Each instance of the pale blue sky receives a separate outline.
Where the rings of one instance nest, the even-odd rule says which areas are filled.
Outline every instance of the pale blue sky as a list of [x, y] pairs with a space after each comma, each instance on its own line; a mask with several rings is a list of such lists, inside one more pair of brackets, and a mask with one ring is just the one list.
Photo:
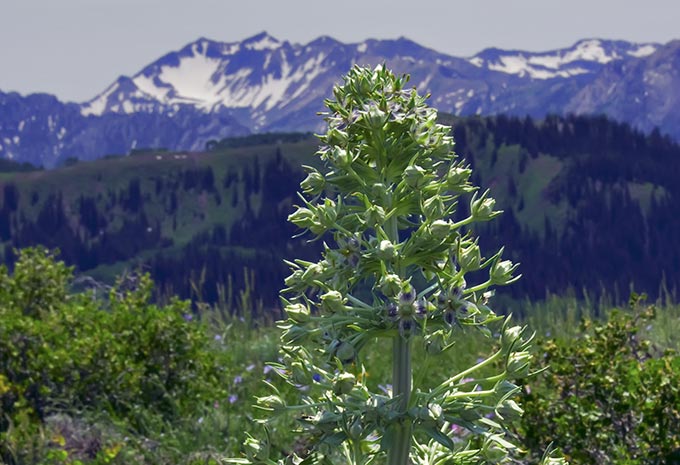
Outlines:
[[666, 42], [680, 37], [680, 1], [676, 0], [450, 0], [446, 1], [364, 0], [242, 0], [238, 1], [216, 0], [0, 0], [0, 91], [49, 92], [66, 101], [83, 101], [94, 97], [120, 75], [131, 75], [162, 55], [202, 36], [228, 42], [241, 40], [264, 30], [280, 40], [305, 43], [321, 35], [329, 35], [344, 42], [360, 42], [368, 38], [388, 39], [403, 36], [442, 52], [458, 56], [470, 56], [490, 46], [538, 51], [567, 47], [582, 38], [621, 39], [638, 42]]

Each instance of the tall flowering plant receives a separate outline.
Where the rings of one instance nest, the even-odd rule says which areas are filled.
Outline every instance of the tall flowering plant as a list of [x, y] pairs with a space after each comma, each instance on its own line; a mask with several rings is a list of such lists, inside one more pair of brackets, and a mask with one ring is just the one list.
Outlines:
[[[500, 214], [488, 192], [481, 193], [470, 183], [471, 169], [454, 154], [450, 128], [436, 123], [437, 114], [413, 88], [406, 88], [407, 77], [398, 77], [380, 65], [373, 70], [356, 66], [333, 91], [334, 99], [326, 101], [328, 128], [318, 154], [329, 169], [325, 174], [310, 166], [302, 185], [301, 204], [288, 220], [326, 243], [319, 262], [296, 260], [289, 263], [292, 273], [286, 280], [283, 300], [287, 318], [282, 322], [281, 359], [277, 372], [304, 392], [300, 404], [288, 405], [277, 391], [258, 399], [258, 405], [269, 417], [286, 412], [297, 412], [304, 446], [284, 458], [275, 459], [268, 441], [249, 437], [244, 445], [246, 458], [230, 460], [233, 464], [424, 464], [502, 463], [515, 448], [502, 424], [523, 413], [512, 397], [519, 388], [511, 381], [528, 373], [530, 361], [526, 331], [497, 316], [487, 305], [494, 287], [515, 282], [517, 265], [501, 258], [502, 250], [484, 259], [471, 228], [475, 223], [488, 221]], [[453, 346], [458, 331], [469, 326], [491, 335], [490, 325], [497, 325], [499, 344], [495, 353], [430, 389], [413, 382], [412, 351], [415, 344], [422, 344], [428, 356], [439, 356]], [[363, 349], [375, 339], [392, 350], [392, 389], [373, 393], [366, 382]], [[488, 277], [472, 284], [465, 279], [469, 272]], [[459, 206], [464, 199], [469, 202], [468, 213], [461, 216]], [[492, 367], [502, 367], [492, 376], [482, 375]], [[469, 432], [462, 441], [459, 435], [462, 430]]]

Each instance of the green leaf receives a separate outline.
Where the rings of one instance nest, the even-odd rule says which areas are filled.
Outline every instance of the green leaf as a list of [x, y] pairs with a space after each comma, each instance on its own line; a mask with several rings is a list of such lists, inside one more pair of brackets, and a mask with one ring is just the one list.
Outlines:
[[454, 449], [455, 445], [452, 439], [439, 430], [436, 425], [427, 425], [429, 426], [418, 428], [426, 433], [429, 437], [433, 439], [443, 446], [450, 450]]

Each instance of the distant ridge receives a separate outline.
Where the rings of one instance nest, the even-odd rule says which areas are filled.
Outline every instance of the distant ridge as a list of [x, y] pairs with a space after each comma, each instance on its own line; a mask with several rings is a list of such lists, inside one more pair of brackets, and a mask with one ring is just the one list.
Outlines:
[[346, 44], [324, 35], [306, 44], [294, 44], [263, 32], [239, 42], [228, 43], [201, 38], [159, 58], [132, 76], [121, 76], [101, 93], [83, 104], [63, 103], [46, 94], [24, 96], [0, 93], [0, 157], [51, 167], [68, 158], [91, 159], [144, 147], [164, 147], [181, 150], [201, 150], [208, 141], [256, 132], [319, 130], [323, 122], [317, 115], [332, 87], [353, 64], [372, 65], [383, 62], [399, 73], [408, 73], [421, 93], [431, 92], [433, 106], [456, 115], [493, 114], [528, 115], [539, 118], [551, 113], [605, 114], [648, 132], [655, 127], [680, 140], [680, 41], [663, 44], [591, 39], [582, 40], [567, 48], [540, 53], [489, 48], [471, 57], [453, 57], [422, 46], [404, 37], [392, 40], [369, 39], [360, 43]]

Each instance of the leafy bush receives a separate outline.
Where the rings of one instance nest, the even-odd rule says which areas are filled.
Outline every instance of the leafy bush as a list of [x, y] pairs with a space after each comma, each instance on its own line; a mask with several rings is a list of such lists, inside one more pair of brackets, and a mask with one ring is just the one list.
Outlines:
[[606, 322], [584, 319], [581, 325], [583, 336], [579, 338], [551, 339], [538, 342], [538, 347], [543, 350], [545, 363], [551, 368], [524, 393], [523, 405], [525, 410], [520, 428], [528, 450], [535, 450], [547, 442], [554, 441], [575, 464], [680, 464], [680, 357], [671, 351], [662, 352], [639, 334], [655, 316], [655, 307], [640, 305], [643, 298], [633, 294], [630, 301], [630, 312], [613, 310]]
[[133, 290], [113, 289], [107, 300], [96, 300], [90, 293], [69, 294], [72, 271], [43, 248], [22, 250], [12, 273], [0, 266], [0, 458], [9, 461], [16, 451], [10, 453], [10, 446], [17, 447], [17, 424], [40, 424], [53, 412], [68, 410], [104, 411], [114, 418], [123, 419], [136, 430], [143, 430], [142, 412], [151, 410], [167, 421], [178, 419], [210, 401], [225, 397], [222, 368], [206, 332], [200, 323], [190, 321], [188, 303], [175, 300], [163, 308], [149, 303], [152, 285], [148, 276], [141, 276]]

